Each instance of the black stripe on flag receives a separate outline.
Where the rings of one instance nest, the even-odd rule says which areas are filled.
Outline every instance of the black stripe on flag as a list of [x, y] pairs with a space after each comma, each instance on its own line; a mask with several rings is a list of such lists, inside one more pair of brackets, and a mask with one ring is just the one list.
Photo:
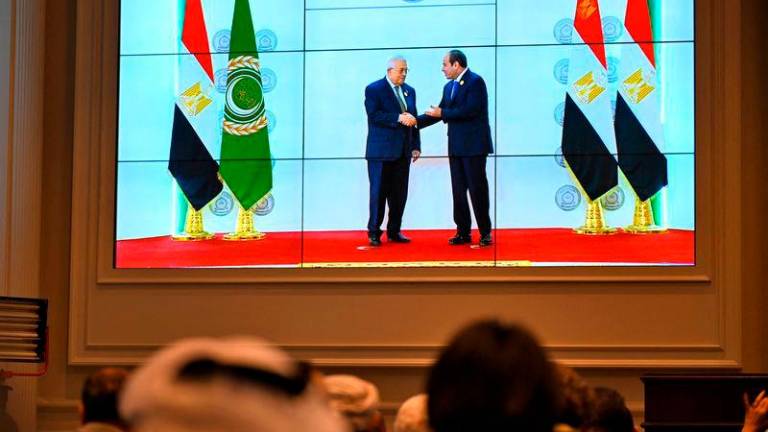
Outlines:
[[609, 191], [618, 184], [618, 171], [616, 161], [604, 144], [602, 139], [570, 95], [566, 94], [564, 126], [562, 141], [562, 152], [571, 170], [577, 179], [585, 193], [589, 196], [590, 200], [596, 200]]
[[645, 201], [657, 193], [668, 184], [667, 169], [667, 159], [660, 151], [621, 95], [619, 94], [616, 106], [615, 128], [616, 134], [619, 166], [640, 200]]
[[197, 210], [201, 209], [221, 192], [223, 186], [217, 176], [219, 166], [210, 154], [188, 120], [179, 107], [175, 106], [170, 153], [168, 168], [191, 205]]

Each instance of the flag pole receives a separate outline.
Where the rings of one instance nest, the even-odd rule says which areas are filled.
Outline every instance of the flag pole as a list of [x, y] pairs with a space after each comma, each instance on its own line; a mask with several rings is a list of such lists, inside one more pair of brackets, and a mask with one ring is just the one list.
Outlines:
[[187, 208], [184, 232], [181, 234], [176, 234], [172, 236], [172, 239], [176, 241], [197, 241], [214, 239], [215, 235], [206, 231], [205, 232], [203, 221], [203, 214], [202, 210], [197, 210], [189, 203], [187, 203]]
[[573, 230], [575, 233], [585, 235], [607, 235], [614, 234], [618, 231], [614, 228], [609, 227], [605, 221], [602, 204], [600, 199], [592, 200], [584, 193], [585, 200], [587, 201], [585, 220], [584, 225]]
[[254, 220], [254, 212], [250, 209], [244, 209], [240, 204], [237, 219], [235, 231], [224, 236], [223, 239], [229, 241], [242, 241], [261, 240], [265, 238], [267, 235], [255, 229]]
[[635, 202], [635, 206], [632, 224], [624, 228], [624, 231], [633, 234], [660, 234], [668, 232], [666, 228], [656, 225], [655, 222], [652, 203], [652, 198], [642, 201], [636, 194]]

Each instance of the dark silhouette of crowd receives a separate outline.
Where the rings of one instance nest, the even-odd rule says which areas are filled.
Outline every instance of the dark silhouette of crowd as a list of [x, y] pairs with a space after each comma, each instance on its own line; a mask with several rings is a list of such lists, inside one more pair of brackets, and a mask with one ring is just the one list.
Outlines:
[[[181, 340], [155, 353], [145, 364], [129, 375], [125, 370], [112, 368], [100, 370], [86, 380], [82, 394], [82, 432], [385, 432], [387, 428], [379, 407], [379, 394], [375, 384], [351, 375], [323, 375], [309, 364], [295, 360], [273, 345], [260, 339], [244, 338], [202, 338]], [[551, 360], [533, 334], [524, 327], [495, 320], [473, 322], [458, 331], [439, 355], [428, 374], [424, 393], [411, 397], [401, 405], [394, 423], [394, 432], [634, 432], [638, 430], [623, 397], [616, 390], [602, 387], [593, 388], [573, 370]], [[753, 401], [744, 395], [745, 417], [743, 432], [765, 431], [768, 426], [768, 398], [763, 391]]]

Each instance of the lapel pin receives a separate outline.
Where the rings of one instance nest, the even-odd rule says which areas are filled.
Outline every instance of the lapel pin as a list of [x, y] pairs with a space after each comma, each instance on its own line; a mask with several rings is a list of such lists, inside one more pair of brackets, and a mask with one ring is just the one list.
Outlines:
[[464, 81], [462, 79], [460, 82], [461, 87], [462, 86], [464, 85]]
[[407, 97], [408, 96], [408, 92], [406, 91], [404, 91], [404, 96]]

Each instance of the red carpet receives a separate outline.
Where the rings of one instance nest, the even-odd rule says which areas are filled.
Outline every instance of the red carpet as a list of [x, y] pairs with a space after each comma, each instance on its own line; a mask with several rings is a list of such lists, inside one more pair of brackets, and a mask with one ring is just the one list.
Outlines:
[[496, 230], [494, 234], [495, 246], [485, 248], [447, 245], [447, 239], [453, 234], [453, 230], [423, 230], [403, 231], [413, 241], [409, 244], [395, 244], [384, 241], [382, 247], [368, 248], [366, 234], [361, 231], [309, 232], [295, 232], [267, 233], [266, 239], [249, 242], [231, 242], [222, 240], [220, 235], [214, 240], [199, 242], [176, 242], [167, 237], [159, 237], [117, 241], [116, 262], [118, 268], [232, 267], [247, 266], [294, 266], [350, 265], [385, 265], [389, 263], [412, 263], [416, 265], [485, 265], [504, 264], [511, 261], [530, 261], [534, 266], [538, 263], [611, 264], [665, 264], [692, 265], [694, 261], [694, 231], [672, 230], [665, 234], [651, 235], [634, 235], [622, 233], [606, 236], [586, 236], [574, 234], [570, 229], [557, 228], [553, 229], [514, 229]]

